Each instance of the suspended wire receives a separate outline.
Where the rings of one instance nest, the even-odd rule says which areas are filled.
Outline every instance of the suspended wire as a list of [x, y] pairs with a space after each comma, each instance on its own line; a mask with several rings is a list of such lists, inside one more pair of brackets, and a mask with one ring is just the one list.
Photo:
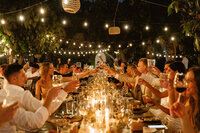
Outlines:
[[113, 23], [114, 21], [114, 27], [115, 25], [115, 21], [118, 8], [119, 4], [119, 0], [116, 1], [118, 1], [115, 13]]
[[140, 0], [143, 2], [147, 3], [158, 6], [166, 8], [168, 8], [168, 6], [166, 5], [161, 4], [153, 2], [146, 0]]
[[20, 9], [12, 11], [1, 13], [0, 14], [3, 15], [1, 14], [6, 15], [11, 14], [19, 12], [23, 10], [26, 10], [41, 4], [42, 3], [44, 3], [48, 1], [49, 0], [44, 0], [44, 1], [37, 3], [27, 7]]

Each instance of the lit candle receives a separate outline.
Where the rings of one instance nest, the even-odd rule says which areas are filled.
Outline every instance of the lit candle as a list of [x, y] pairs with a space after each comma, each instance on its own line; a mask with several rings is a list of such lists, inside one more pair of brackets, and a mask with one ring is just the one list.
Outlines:
[[107, 108], [105, 108], [105, 116], [106, 128], [107, 130], [109, 127], [109, 109]]

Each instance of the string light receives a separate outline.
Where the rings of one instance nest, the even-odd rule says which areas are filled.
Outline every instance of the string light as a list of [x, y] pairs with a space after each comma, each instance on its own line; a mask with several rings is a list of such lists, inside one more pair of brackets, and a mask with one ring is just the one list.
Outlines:
[[168, 27], [164, 27], [164, 31], [168, 31]]
[[131, 48], [133, 44], [131, 43], [129, 45]]
[[149, 26], [147, 26], [144, 28], [148, 31], [149, 30]]
[[66, 51], [63, 53], [66, 54]]
[[19, 18], [20, 21], [24, 21], [24, 19], [25, 19], [23, 15], [20, 15]]
[[84, 44], [83, 43], [79, 44], [81, 45], [82, 48]]
[[41, 22], [44, 22], [45, 21], [44, 18], [41, 18]]
[[145, 42], [142, 42], [143, 47], [145, 44]]
[[66, 41], [67, 45], [69, 42], [70, 41]]
[[74, 41], [73, 45], [75, 46], [76, 44]]
[[109, 24], [105, 24], [105, 28], [109, 28]]
[[45, 13], [45, 10], [42, 8], [40, 8], [40, 13], [43, 14]]
[[175, 39], [176, 38], [172, 36], [171, 39], [171, 41], [174, 41]]
[[62, 39], [60, 39], [60, 42], [62, 42]]
[[53, 52], [56, 53], [56, 51]]
[[68, 53], [71, 54], [71, 52]]
[[53, 37], [53, 40], [55, 40], [55, 37]]
[[88, 25], [88, 23], [86, 22], [84, 22], [84, 27], [87, 27]]
[[4, 25], [6, 23], [4, 19], [1, 19], [1, 24]]
[[75, 55], [75, 52], [73, 52], [73, 55]]
[[160, 43], [160, 40], [158, 39], [157, 38], [156, 43]]
[[128, 30], [129, 28], [130, 27], [126, 24], [124, 27], [125, 30]]
[[90, 43], [89, 47], [91, 48], [92, 46]]
[[121, 48], [121, 45], [117, 46], [120, 48]]
[[98, 45], [98, 48], [101, 48], [101, 45]]
[[108, 49], [109, 48], [112, 46], [108, 45]]
[[67, 21], [65, 20], [63, 20], [62, 23], [64, 25], [66, 25]]

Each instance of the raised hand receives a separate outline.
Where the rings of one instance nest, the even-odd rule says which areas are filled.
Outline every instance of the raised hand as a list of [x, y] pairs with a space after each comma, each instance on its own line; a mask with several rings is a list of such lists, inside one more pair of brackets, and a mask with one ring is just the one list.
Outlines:
[[147, 82], [142, 78], [139, 78], [138, 80], [138, 84], [142, 85], [146, 85], [145, 86], [149, 83]]
[[142, 96], [144, 103], [150, 103], [154, 104], [154, 100], [152, 99], [148, 96]]
[[149, 69], [151, 73], [155, 74], [155, 75], [159, 76], [161, 72], [156, 66], [151, 66], [151, 69]]
[[64, 87], [64, 90], [68, 93], [69, 92], [73, 92], [74, 91], [79, 87], [80, 83], [79, 81], [71, 81], [69, 84]]
[[2, 103], [3, 104], [1, 101], [0, 106], [0, 126], [5, 123], [13, 119], [14, 116], [18, 108], [19, 108], [18, 103], [19, 102], [16, 102], [13, 104], [7, 107], [2, 107]]
[[186, 113], [185, 107], [182, 103], [178, 102], [179, 103], [175, 103], [170, 109], [171, 113], [173, 113], [180, 118], [183, 118]]
[[50, 101], [56, 98], [58, 95], [62, 87], [61, 86], [59, 87], [55, 87], [49, 90], [47, 94], [46, 100], [50, 100]]

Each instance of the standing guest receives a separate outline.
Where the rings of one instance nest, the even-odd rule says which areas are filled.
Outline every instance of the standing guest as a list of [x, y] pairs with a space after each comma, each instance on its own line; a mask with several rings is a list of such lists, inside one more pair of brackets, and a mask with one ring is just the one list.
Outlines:
[[181, 119], [181, 121], [183, 128], [183, 132], [186, 133], [196, 133], [200, 132], [200, 81], [200, 67], [193, 67], [188, 70], [188, 71], [185, 78], [188, 84], [186, 91], [186, 97], [188, 97], [188, 99], [185, 105], [182, 103], [178, 102], [174, 104], [171, 108], [171, 112], [173, 113]]

